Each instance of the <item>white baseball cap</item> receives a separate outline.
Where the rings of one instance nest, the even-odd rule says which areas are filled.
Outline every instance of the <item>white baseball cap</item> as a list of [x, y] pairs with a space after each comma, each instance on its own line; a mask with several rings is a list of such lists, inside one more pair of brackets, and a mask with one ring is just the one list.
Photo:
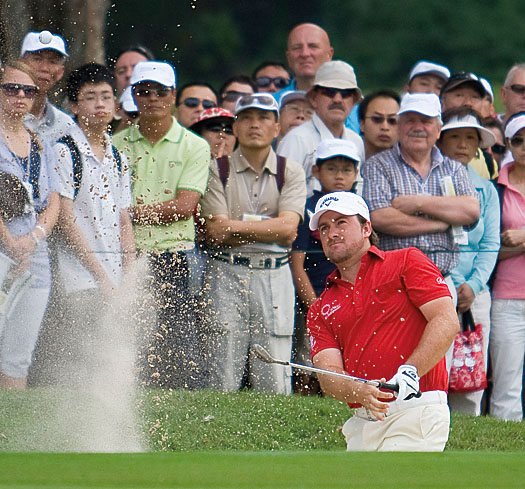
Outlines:
[[175, 88], [176, 84], [176, 77], [174, 68], [168, 62], [154, 61], [143, 61], [136, 64], [133, 70], [130, 81], [130, 85], [134, 85], [142, 82], [149, 81], [155, 82], [167, 87]]
[[520, 115], [510, 119], [505, 127], [505, 137], [510, 139], [515, 136], [515, 134], [525, 127], [525, 115]]
[[322, 64], [316, 73], [314, 81], [314, 86], [341, 89], [355, 89], [359, 95], [360, 100], [362, 97], [361, 90], [359, 89], [354, 69], [350, 64], [339, 60], [329, 61]]
[[132, 91], [132, 87], [128, 86], [123, 92], [121, 96], [119, 101], [123, 110], [130, 113], [137, 112], [138, 110], [133, 98]]
[[300, 100], [306, 100], [306, 91], [300, 90], [288, 90], [283, 92], [279, 99], [279, 111], [281, 111], [284, 106], [289, 103], [293, 101]]
[[324, 139], [319, 144], [315, 156], [316, 160], [323, 160], [341, 156], [351, 159], [358, 163], [361, 161], [360, 155], [358, 150], [354, 143], [348, 140], [338, 139]]
[[397, 114], [400, 115], [407, 112], [416, 112], [429, 117], [441, 117], [441, 106], [440, 101], [437, 95], [433, 93], [408, 93], [403, 96], [400, 104], [400, 108]]
[[318, 229], [318, 224], [320, 216], [327, 211], [333, 211], [348, 216], [359, 215], [368, 221], [370, 221], [370, 213], [367, 205], [363, 198], [356, 194], [349, 192], [333, 192], [324, 196], [317, 202], [314, 213], [311, 217], [309, 225], [310, 230], [314, 231]]
[[49, 31], [45, 30], [40, 32], [28, 32], [24, 38], [22, 43], [20, 56], [23, 56], [27, 52], [33, 52], [43, 50], [54, 50], [66, 57], [68, 56], [64, 40], [61, 36], [52, 33]]
[[496, 143], [495, 135], [489, 130], [482, 126], [474, 115], [469, 114], [462, 117], [455, 116], [450, 118], [442, 128], [442, 133], [452, 129], [469, 128], [473, 128], [477, 130], [480, 136], [480, 148], [486, 148], [490, 147]]
[[277, 102], [271, 93], [259, 92], [257, 93], [244, 95], [238, 99], [236, 103], [234, 112], [235, 116], [236, 116], [243, 111], [252, 108], [268, 111], [272, 111], [279, 115], [279, 106]]
[[450, 73], [449, 69], [442, 65], [426, 61], [418, 61], [413, 67], [410, 73], [409, 78], [409, 82], [413, 80], [417, 76], [427, 74], [438, 76], [446, 81], [450, 77]]

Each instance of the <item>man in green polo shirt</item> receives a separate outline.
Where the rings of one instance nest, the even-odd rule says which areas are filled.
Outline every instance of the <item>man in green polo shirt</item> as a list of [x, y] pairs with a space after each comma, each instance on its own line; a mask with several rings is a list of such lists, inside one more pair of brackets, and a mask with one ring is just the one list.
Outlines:
[[147, 253], [152, 278], [151, 289], [154, 295], [158, 324], [147, 351], [149, 380], [152, 385], [174, 388], [196, 388], [204, 386], [203, 364], [194, 304], [189, 293], [186, 251], [193, 248], [195, 235], [193, 212], [207, 186], [210, 157], [210, 149], [206, 141], [181, 126], [171, 114], [176, 97], [174, 69], [169, 63], [154, 61], [147, 61], [136, 64], [131, 78], [132, 92], [139, 114], [137, 123], [116, 135], [113, 140], [115, 145], [127, 155], [131, 167], [133, 204], [131, 209], [137, 250]]

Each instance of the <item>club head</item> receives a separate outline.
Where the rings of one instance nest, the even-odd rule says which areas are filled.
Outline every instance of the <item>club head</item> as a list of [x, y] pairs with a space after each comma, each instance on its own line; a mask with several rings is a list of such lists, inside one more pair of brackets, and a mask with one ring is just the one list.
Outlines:
[[266, 363], [276, 363], [275, 361], [267, 351], [265, 348], [258, 344], [254, 344], [250, 346], [252, 351], [256, 356], [256, 357]]

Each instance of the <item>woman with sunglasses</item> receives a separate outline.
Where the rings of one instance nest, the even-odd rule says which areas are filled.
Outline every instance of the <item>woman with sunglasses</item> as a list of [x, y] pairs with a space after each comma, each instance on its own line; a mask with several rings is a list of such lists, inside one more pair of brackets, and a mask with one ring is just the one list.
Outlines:
[[194, 132], [204, 138], [210, 144], [211, 154], [213, 158], [219, 158], [223, 156], [229, 156], [234, 151], [236, 143], [236, 137], [234, 136], [232, 126], [235, 119], [233, 114], [229, 111], [222, 108], [217, 107], [205, 110], [201, 113], [198, 120], [189, 128]]
[[52, 230], [59, 212], [59, 198], [55, 188], [55, 181], [50, 173], [55, 157], [53, 151], [48, 144], [44, 144], [25, 128], [24, 119], [31, 109], [37, 90], [37, 78], [30, 68], [20, 61], [8, 63], [0, 70], [0, 170], [14, 175], [21, 180], [28, 191], [29, 200], [23, 215], [10, 220], [0, 219], [0, 251], [10, 257], [15, 263], [13, 272], [16, 276], [27, 270], [32, 274], [30, 284], [21, 291], [19, 299], [8, 316], [0, 315], [0, 388], [25, 389], [27, 382], [27, 374], [48, 300], [51, 282], [51, 275], [46, 238]]
[[490, 351], [493, 374], [493, 387], [490, 403], [490, 414], [504, 420], [519, 421], [523, 420], [522, 393], [523, 371], [525, 352], [525, 176], [525, 112], [520, 112], [509, 118], [505, 126], [505, 135], [507, 146], [512, 155], [512, 162], [502, 167], [498, 178], [498, 187], [501, 209], [501, 248], [498, 259], [492, 291], [493, 304], [492, 309], [492, 328], [490, 338]]
[[[477, 324], [482, 324], [483, 338], [483, 351], [486, 368], [489, 342], [491, 297], [487, 284], [496, 263], [499, 246], [499, 208], [497, 192], [491, 182], [481, 177], [469, 163], [475, 158], [479, 149], [492, 146], [495, 142], [494, 134], [480, 124], [480, 115], [466, 106], [448, 110], [443, 115], [444, 124], [438, 144], [443, 154], [465, 165], [478, 194], [480, 205], [480, 217], [476, 225], [467, 232], [468, 243], [460, 245], [460, 256], [458, 265], [451, 271], [451, 277], [456, 288], [458, 300], [458, 312], [462, 313], [470, 309]], [[449, 393], [449, 404], [451, 409], [474, 415], [480, 415], [483, 390], [464, 394]]]

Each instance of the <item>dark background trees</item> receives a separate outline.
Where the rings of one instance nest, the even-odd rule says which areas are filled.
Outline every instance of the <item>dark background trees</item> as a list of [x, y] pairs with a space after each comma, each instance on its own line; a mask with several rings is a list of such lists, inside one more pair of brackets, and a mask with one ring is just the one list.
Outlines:
[[508, 68], [514, 63], [525, 59], [522, 53], [524, 17], [521, 0], [426, 0], [332, 0], [325, 2], [306, 0], [290, 0], [281, 2], [260, 0], [0, 0], [0, 49], [2, 57], [16, 54], [24, 33], [29, 29], [51, 29], [66, 36], [71, 53], [71, 67], [91, 59], [109, 59], [126, 45], [139, 42], [153, 49], [159, 59], [166, 59], [177, 67], [180, 82], [207, 79], [217, 88], [225, 78], [235, 73], [250, 74], [255, 66], [264, 60], [283, 60], [287, 32], [297, 23], [308, 21], [321, 25], [328, 31], [335, 49], [335, 57], [350, 62], [356, 69], [359, 82], [366, 92], [382, 86], [402, 87], [411, 66], [421, 58], [446, 64], [452, 71], [469, 70], [486, 77], [496, 84], [501, 83]]

